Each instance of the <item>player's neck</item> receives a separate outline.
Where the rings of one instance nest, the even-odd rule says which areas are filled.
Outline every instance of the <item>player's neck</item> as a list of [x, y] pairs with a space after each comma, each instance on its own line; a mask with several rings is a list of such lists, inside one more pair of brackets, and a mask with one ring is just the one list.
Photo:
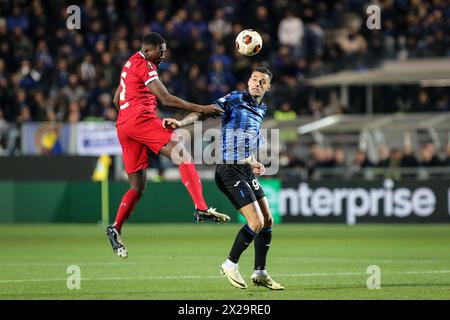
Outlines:
[[263, 96], [251, 96], [254, 102], [258, 105], [260, 105], [263, 99]]

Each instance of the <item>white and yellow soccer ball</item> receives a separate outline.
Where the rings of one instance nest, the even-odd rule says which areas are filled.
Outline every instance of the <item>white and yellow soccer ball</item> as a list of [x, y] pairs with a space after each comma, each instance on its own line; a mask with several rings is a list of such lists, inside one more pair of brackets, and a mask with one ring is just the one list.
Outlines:
[[240, 53], [246, 56], [252, 56], [258, 53], [261, 49], [263, 45], [262, 39], [259, 33], [251, 29], [247, 29], [240, 32], [237, 36], [235, 42], [236, 50]]

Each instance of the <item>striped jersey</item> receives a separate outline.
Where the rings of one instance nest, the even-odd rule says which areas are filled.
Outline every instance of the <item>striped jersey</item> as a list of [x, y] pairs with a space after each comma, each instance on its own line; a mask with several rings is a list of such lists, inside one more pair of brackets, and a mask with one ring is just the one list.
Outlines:
[[254, 154], [265, 141], [263, 137], [260, 133], [260, 129], [267, 111], [267, 105], [262, 102], [258, 105], [253, 99], [247, 91], [234, 91], [214, 102], [224, 110], [222, 117], [222, 153], [224, 161], [234, 161], [243, 160]]

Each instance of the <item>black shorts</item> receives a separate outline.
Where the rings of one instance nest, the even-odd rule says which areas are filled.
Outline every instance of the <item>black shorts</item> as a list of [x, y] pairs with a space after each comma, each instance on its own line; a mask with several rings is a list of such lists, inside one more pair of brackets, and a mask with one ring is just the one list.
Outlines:
[[249, 164], [220, 164], [216, 166], [215, 180], [218, 187], [230, 200], [238, 210], [243, 207], [266, 196], [259, 182], [255, 176]]

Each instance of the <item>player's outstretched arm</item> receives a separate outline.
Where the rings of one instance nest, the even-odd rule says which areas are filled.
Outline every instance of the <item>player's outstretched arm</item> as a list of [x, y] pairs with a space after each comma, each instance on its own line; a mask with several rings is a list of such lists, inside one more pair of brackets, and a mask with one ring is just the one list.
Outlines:
[[166, 88], [160, 80], [156, 79], [147, 84], [147, 88], [152, 91], [165, 107], [166, 106], [175, 108], [199, 113], [206, 116], [217, 116], [223, 113], [222, 109], [214, 105], [200, 105], [188, 102], [169, 93]]
[[201, 120], [204, 118], [201, 113], [195, 112], [189, 113], [186, 117], [179, 121], [175, 119], [171, 118], [167, 118], [163, 119], [163, 127], [166, 128], [171, 127], [174, 129], [192, 124], [196, 121]]

